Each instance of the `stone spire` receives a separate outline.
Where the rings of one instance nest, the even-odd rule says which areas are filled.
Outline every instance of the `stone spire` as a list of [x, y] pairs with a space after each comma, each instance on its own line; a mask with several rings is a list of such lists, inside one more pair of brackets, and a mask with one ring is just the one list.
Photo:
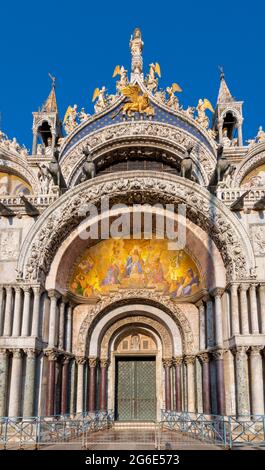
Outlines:
[[218, 96], [217, 100], [217, 104], [226, 103], [234, 101], [234, 99], [231, 94], [224, 77], [225, 77], [224, 72], [222, 66], [220, 69], [220, 84]]
[[54, 77], [49, 74], [50, 77], [52, 81], [52, 85], [51, 90], [47, 99], [43, 105], [42, 108], [42, 112], [53, 112], [57, 113], [58, 111], [56, 96], [55, 91], [55, 77]]
[[139, 28], [135, 28], [135, 29], [129, 43], [131, 51], [132, 58], [131, 67], [131, 82], [134, 82], [135, 79], [138, 78], [143, 81], [144, 77], [143, 76], [143, 62], [142, 53], [144, 42], [143, 44], [141, 31]]

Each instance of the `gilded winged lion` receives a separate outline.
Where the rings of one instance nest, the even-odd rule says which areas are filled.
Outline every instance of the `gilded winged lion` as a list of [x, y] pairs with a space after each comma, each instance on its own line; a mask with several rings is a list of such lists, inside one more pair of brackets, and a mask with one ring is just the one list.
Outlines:
[[123, 115], [128, 115], [128, 117], [132, 117], [132, 113], [138, 112], [139, 113], [145, 113], [150, 116], [152, 116], [155, 114], [154, 109], [150, 104], [149, 98], [147, 93], [140, 94], [142, 90], [138, 84], [133, 85], [131, 84], [121, 89], [121, 93], [125, 96], [129, 98], [129, 101], [124, 104], [118, 111], [117, 113], [112, 116], [113, 120], [121, 111]]

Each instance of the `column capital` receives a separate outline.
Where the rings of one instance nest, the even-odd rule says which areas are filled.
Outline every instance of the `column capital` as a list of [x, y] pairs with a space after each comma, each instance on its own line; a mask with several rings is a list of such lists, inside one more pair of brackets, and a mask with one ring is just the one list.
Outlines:
[[4, 348], [0, 348], [0, 355], [4, 357], [9, 357], [10, 353], [8, 349]]
[[184, 357], [184, 363], [187, 365], [196, 363], [195, 362], [195, 357], [196, 359], [195, 355], [187, 355], [185, 356]]
[[90, 368], [95, 368], [97, 365], [98, 360], [97, 357], [89, 357], [88, 359], [88, 363]]
[[224, 349], [219, 349], [217, 350], [211, 351], [211, 353], [215, 360], [223, 360], [224, 356], [224, 354], [228, 351]]
[[100, 358], [100, 368], [106, 368], [108, 367], [110, 363], [109, 359], [105, 358]]
[[36, 355], [37, 355], [37, 351], [35, 349], [31, 348], [25, 348], [27, 349], [23, 349], [23, 350], [27, 357], [27, 359], [35, 359]]
[[17, 292], [20, 293], [22, 289], [20, 285], [16, 285], [14, 288], [16, 294]]
[[78, 365], [84, 365], [86, 362], [86, 357], [82, 356], [77, 356], [76, 355], [75, 360]]
[[258, 283], [251, 283], [249, 286], [250, 289], [252, 290], [256, 290], [256, 288], [258, 285]]
[[244, 357], [245, 356], [247, 351], [249, 348], [249, 346], [238, 346], [231, 349], [231, 350], [233, 354], [237, 357], [243, 356], [241, 357]]
[[67, 355], [62, 355], [62, 360], [61, 358], [62, 364], [68, 364], [72, 358], [73, 357], [71, 357]]
[[207, 302], [205, 303], [209, 302], [213, 302], [211, 301], [213, 300], [209, 292], [202, 297], [202, 301]]
[[262, 345], [253, 345], [249, 347], [249, 352], [251, 356], [260, 356], [260, 352], [264, 350], [264, 346]]
[[12, 291], [12, 286], [10, 285], [6, 285], [4, 286], [7, 293], [11, 293]]
[[265, 292], [265, 283], [261, 283], [258, 285], [259, 291]]
[[33, 286], [32, 288], [34, 295], [37, 295], [42, 293], [43, 289], [41, 286]]
[[244, 284], [240, 284], [239, 290], [243, 292], [246, 292], [248, 290], [249, 286], [249, 284], [243, 283]]
[[49, 350], [44, 350], [44, 354], [48, 357], [48, 361], [56, 361], [59, 356], [58, 352], [52, 349], [47, 349]]
[[31, 286], [27, 285], [22, 285], [21, 288], [23, 289], [24, 293], [30, 293], [31, 291]]
[[221, 297], [223, 294], [225, 289], [223, 288], [217, 287], [211, 291], [211, 295], [215, 297]]
[[204, 296], [203, 298], [197, 301], [195, 305], [196, 305], [196, 307], [200, 309], [202, 306], [204, 309], [204, 300], [203, 302]]
[[173, 366], [172, 365], [172, 358], [163, 358], [162, 361], [163, 365], [165, 368]]
[[197, 356], [201, 363], [209, 363], [210, 361], [210, 354], [207, 352], [202, 352], [197, 355], [199, 356]]
[[61, 294], [57, 291], [55, 289], [52, 289], [48, 290], [48, 295], [50, 299], [54, 298], [59, 299], [61, 296]]
[[183, 357], [181, 356], [176, 356], [175, 358], [174, 356], [172, 360], [173, 364], [173, 365], [177, 366], [181, 366], [183, 362]]
[[16, 349], [12, 349], [11, 351], [13, 355], [13, 358], [18, 359], [22, 358], [23, 352], [24, 351], [18, 348], [14, 348]]

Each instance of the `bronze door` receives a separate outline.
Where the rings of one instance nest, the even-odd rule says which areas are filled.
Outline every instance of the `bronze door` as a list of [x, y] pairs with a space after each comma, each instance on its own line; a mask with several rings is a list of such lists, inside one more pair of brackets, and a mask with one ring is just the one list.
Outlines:
[[117, 359], [116, 364], [115, 416], [115, 419], [123, 421], [148, 421], [156, 419], [156, 363], [154, 357], [140, 357], [138, 358], [122, 357]]

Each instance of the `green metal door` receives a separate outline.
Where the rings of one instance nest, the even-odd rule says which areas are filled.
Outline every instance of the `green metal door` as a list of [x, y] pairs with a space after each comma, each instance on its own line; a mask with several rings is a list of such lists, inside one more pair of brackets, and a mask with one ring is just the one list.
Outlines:
[[116, 365], [116, 373], [115, 416], [117, 420], [130, 421], [130, 420], [139, 421], [147, 421], [156, 419], [156, 383], [155, 358], [142, 357], [134, 358], [117, 358]]

